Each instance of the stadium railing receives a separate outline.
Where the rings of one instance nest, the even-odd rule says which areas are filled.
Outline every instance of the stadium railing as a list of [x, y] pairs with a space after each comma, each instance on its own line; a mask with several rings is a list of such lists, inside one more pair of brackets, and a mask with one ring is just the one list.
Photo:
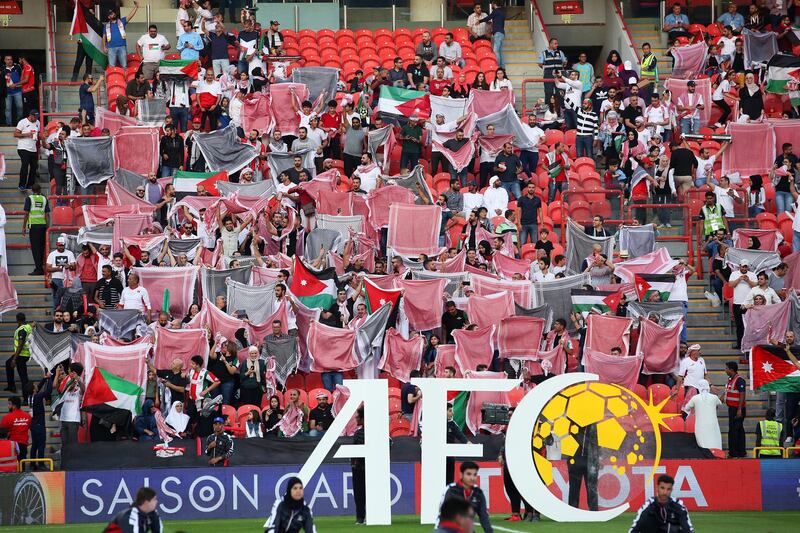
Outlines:
[[684, 242], [686, 245], [688, 262], [693, 265], [695, 256], [692, 241], [692, 234], [689, 228], [691, 228], [691, 218], [688, 204], [678, 203], [661, 204], [655, 203], [631, 203], [627, 205], [629, 219], [633, 219], [633, 210], [638, 209], [660, 209], [681, 210], [684, 230], [682, 234], [674, 235], [656, 235], [656, 242]]

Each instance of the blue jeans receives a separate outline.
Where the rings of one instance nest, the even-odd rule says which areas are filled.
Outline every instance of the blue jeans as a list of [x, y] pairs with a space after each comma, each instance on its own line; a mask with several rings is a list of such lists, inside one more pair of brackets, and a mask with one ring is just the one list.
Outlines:
[[449, 172], [451, 180], [458, 179], [461, 186], [465, 186], [467, 178], [468, 172], [468, 167], [466, 167], [459, 172], [456, 172], [454, 168], [453, 169], [451, 165]]
[[169, 107], [170, 114], [173, 118], [173, 124], [177, 126], [181, 133], [185, 133], [188, 127], [189, 109], [184, 107]]
[[793, 201], [791, 193], [783, 191], [776, 191], [775, 196], [776, 206], [776, 210], [777, 214], [784, 212], [790, 212]]
[[[23, 109], [23, 97], [21, 92], [17, 94], [7, 94], [5, 98], [5, 117], [6, 123], [10, 126], [16, 126], [17, 122], [22, 119]], [[12, 110], [15, 110], [15, 114], [12, 115]]]
[[114, 67], [118, 66], [124, 69], [128, 68], [127, 67], [127, 46], [120, 46], [116, 47], [108, 47], [108, 63], [109, 67]]
[[233, 405], [233, 395], [235, 387], [235, 382], [232, 378], [231, 380], [220, 383], [219, 389], [223, 398], [223, 404], [228, 405]]
[[520, 234], [519, 245], [521, 246], [527, 243], [529, 236], [531, 243], [535, 243], [538, 238], [538, 227], [535, 223], [533, 224], [525, 224], [521, 225], [521, 230]]
[[58, 309], [61, 302], [61, 297], [58, 291], [63, 288], [63, 280], [51, 278], [51, 286], [53, 301], [53, 310]]
[[684, 301], [680, 303], [682, 303], [683, 316], [684, 320], [680, 336], [680, 342], [686, 343], [687, 339], [687, 328], [688, 306], [688, 302]]
[[419, 158], [419, 154], [410, 154], [405, 152], [401, 152], [400, 164], [400, 168], [406, 168], [411, 171], [417, 165]]
[[680, 123], [681, 129], [682, 134], [686, 134], [693, 133], [695, 134], [699, 132], [700, 126], [700, 119], [694, 119], [690, 117], [686, 117], [681, 119]]
[[311, 437], [321, 437], [326, 433], [325, 431], [321, 431], [314, 429], [313, 429], [309, 431], [308, 435]]
[[793, 241], [792, 243], [793, 251], [800, 251], [800, 232], [796, 231], [793, 231]]
[[537, 150], [536, 152], [523, 149], [520, 153], [520, 158], [523, 169], [523, 171], [529, 179], [535, 173], [538, 165], [539, 154]]
[[[697, 187], [702, 187], [707, 184], [706, 183], [706, 179], [707, 178], [704, 177], [700, 178], [696, 178], [694, 181], [694, 185]], [[720, 184], [719, 183], [717, 179], [717, 178], [712, 176], [711, 181], [715, 186]]]
[[576, 152], [578, 157], [586, 157], [593, 158], [593, 137], [590, 135], [577, 135], [576, 138]]
[[173, 176], [178, 170], [178, 168], [166, 166], [162, 165], [161, 169], [161, 173], [160, 177], [164, 178]]
[[514, 199], [518, 199], [521, 195], [521, 188], [519, 180], [515, 179], [514, 181], [510, 182], [501, 182], [501, 187], [505, 189], [509, 194], [513, 194]]
[[554, 181], [556, 180], [551, 179], [549, 185], [548, 203], [554, 202], [556, 195], [556, 191], [558, 190], [562, 192], [566, 189], [567, 181], [560, 182]]
[[337, 384], [342, 386], [343, 382], [343, 374], [340, 372], [323, 372], [321, 375], [323, 387], [330, 392], [333, 393]]
[[569, 109], [564, 109], [564, 118], [567, 129], [577, 129], [577, 115], [576, 111]]
[[502, 67], [504, 64], [502, 53], [503, 42], [505, 37], [504, 33], [497, 32], [492, 35], [492, 47], [497, 59], [497, 64]]

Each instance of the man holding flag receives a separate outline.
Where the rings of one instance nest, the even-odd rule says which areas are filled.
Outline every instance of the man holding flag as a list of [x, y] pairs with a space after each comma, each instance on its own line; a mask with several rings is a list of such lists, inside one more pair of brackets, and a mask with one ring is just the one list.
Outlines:
[[120, 66], [123, 70], [127, 68], [127, 45], [125, 28], [135, 15], [138, 9], [138, 0], [134, 0], [134, 7], [128, 16], [119, 18], [115, 10], [108, 11], [108, 21], [103, 28], [103, 51], [108, 55], [108, 63], [110, 67]]

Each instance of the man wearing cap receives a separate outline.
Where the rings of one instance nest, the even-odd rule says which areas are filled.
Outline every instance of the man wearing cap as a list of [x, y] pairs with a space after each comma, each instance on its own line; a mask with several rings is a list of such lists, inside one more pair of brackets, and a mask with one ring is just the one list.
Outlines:
[[315, 437], [323, 435], [333, 423], [334, 419], [328, 400], [328, 396], [324, 391], [319, 391], [316, 396], [317, 406], [309, 412], [309, 436]]
[[76, 266], [76, 261], [73, 252], [65, 249], [66, 241], [64, 237], [57, 238], [56, 250], [50, 252], [47, 258], [47, 262], [46, 271], [50, 274], [51, 282], [50, 282], [53, 295], [53, 309], [58, 309], [60, 302], [60, 296], [59, 289], [63, 288], [64, 284], [64, 272], [67, 270], [75, 270]]
[[[543, 70], [543, 78], [548, 79], [556, 77], [567, 63], [567, 57], [558, 47], [558, 40], [552, 37], [549, 42], [548, 48], [540, 52], [538, 63]], [[550, 97], [555, 93], [556, 88], [554, 82], [544, 82], [544, 98], [545, 102], [549, 102]]]
[[694, 80], [687, 81], [687, 93], [679, 97], [677, 103], [677, 110], [682, 134], [695, 134], [699, 132], [700, 126], [700, 111], [704, 110], [705, 103], [702, 95], [696, 93], [696, 84]]
[[744, 259], [740, 261], [738, 270], [731, 272], [728, 280], [728, 284], [733, 290], [733, 309], [736, 326], [737, 341], [731, 348], [740, 349], [744, 330], [743, 315], [746, 310], [743, 307], [752, 288], [758, 285], [756, 275], [749, 271], [749, 262]]
[[[18, 122], [14, 131], [14, 137], [17, 138], [17, 152], [20, 158], [20, 169], [19, 188], [20, 192], [30, 190], [35, 180], [38, 163], [38, 150], [37, 141], [41, 128], [39, 120], [39, 113], [35, 110], [31, 110], [25, 118], [23, 118]], [[10, 112], [7, 107], [6, 113]]]
[[234, 446], [232, 438], [228, 434], [224, 432], [225, 420], [221, 417], [215, 417], [213, 420], [213, 433], [207, 437], [206, 444], [205, 454], [209, 457], [208, 464], [212, 466], [229, 466], [229, 460], [234, 451]]
[[572, 70], [568, 74], [568, 78], [565, 78], [560, 72], [553, 75], [556, 80], [555, 87], [564, 91], [564, 105], [565, 109], [564, 116], [567, 129], [575, 129], [577, 120], [576, 116], [581, 104], [582, 89], [583, 85], [579, 78], [579, 72]]
[[277, 20], [271, 20], [269, 30], [263, 34], [263, 47], [269, 50], [270, 55], [282, 55], [282, 51], [284, 42], [283, 36], [279, 30], [280, 25]]

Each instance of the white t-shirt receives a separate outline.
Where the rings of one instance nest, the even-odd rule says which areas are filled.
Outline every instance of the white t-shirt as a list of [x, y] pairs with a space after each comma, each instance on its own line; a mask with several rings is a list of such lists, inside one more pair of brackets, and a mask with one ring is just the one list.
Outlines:
[[102, 277], [102, 270], [103, 266], [108, 265], [112, 265], [113, 261], [110, 256], [107, 258], [101, 255], [98, 255], [97, 278], [99, 281]]
[[368, 193], [372, 190], [377, 187], [377, 179], [381, 176], [381, 171], [379, 167], [375, 166], [374, 168], [367, 172], [358, 172], [357, 174], [361, 179], [361, 188]]
[[[739, 196], [737, 192], [731, 188], [725, 189], [719, 186], [715, 186], [713, 191], [716, 197], [717, 203], [723, 207], [725, 211], [725, 216], [728, 218], [733, 218], [734, 214], [734, 198], [738, 198]], [[732, 197], [728, 195], [728, 191], [733, 191], [734, 196]]]
[[682, 269], [679, 273], [675, 275], [675, 282], [670, 292], [668, 301], [688, 302], [688, 292], [686, 280], [685, 269]]
[[659, 105], [658, 107], [648, 106], [645, 111], [644, 116], [648, 123], [657, 123], [666, 122], [668, 115], [668, 110], [663, 106]]
[[716, 160], [716, 155], [711, 155], [708, 159], [704, 159], [697, 157], [696, 179], [701, 180], [705, 180], [707, 168], [712, 168]]
[[501, 80], [494, 80], [490, 85], [490, 91], [499, 91], [503, 89], [506, 89], [510, 91], [513, 90], [513, 86], [510, 80], [506, 79]]
[[536, 125], [532, 127], [528, 124], [522, 123], [522, 128], [527, 138], [530, 142], [534, 144], [534, 148], [531, 149], [536, 151], [536, 147], [540, 142], [540, 140], [546, 136], [544, 131]]
[[81, 422], [81, 411], [80, 413], [81, 399], [80, 388], [76, 385], [73, 391], [69, 390], [65, 391], [63, 396], [64, 400], [62, 404], [61, 412], [59, 418], [61, 422]]
[[555, 275], [551, 272], [546, 273], [548, 274], [544, 274], [540, 271], [538, 271], [533, 274], [532, 279], [534, 281], [539, 281], [537, 282], [556, 280]]
[[185, 33], [182, 23], [185, 19], [187, 22], [190, 18], [187, 10], [183, 8], [178, 8], [176, 18], [176, 36], [179, 37]]
[[721, 55], [728, 55], [731, 59], [735, 53], [735, 39], [722, 36], [719, 38], [718, 43], [721, 47], [720, 51]]
[[724, 94], [730, 91], [730, 83], [727, 79], [723, 79], [718, 85], [713, 94], [712, 100], [717, 101], [724, 100]]
[[[49, 253], [47, 260], [48, 265], [55, 266], [62, 266], [66, 268], [69, 264], [75, 263], [75, 258], [73, 252], [65, 249], [64, 252], [59, 252], [58, 250], [54, 250]], [[52, 279], [64, 279], [64, 275], [62, 271], [55, 271], [50, 274]]]
[[37, 150], [36, 145], [36, 141], [40, 127], [40, 121], [30, 122], [28, 118], [24, 118], [17, 123], [16, 129], [23, 133], [28, 133], [33, 132], [35, 136], [29, 137], [17, 138], [17, 149], [36, 153]]
[[638, 140], [646, 146], [649, 142], [651, 138], [651, 130], [647, 128], [644, 129], [640, 131], [636, 130]]
[[299, 126], [297, 127], [305, 127], [309, 130], [309, 126], [310, 120], [313, 114], [311, 113], [307, 115], [301, 109], [297, 111], [297, 113], [300, 118]]
[[133, 289], [129, 287], [124, 288], [120, 298], [120, 303], [124, 309], [132, 309], [140, 311], [144, 311], [146, 309], [151, 309], [151, 307], [148, 293], [143, 287], [139, 286], [137, 288]]
[[169, 44], [168, 40], [162, 34], [157, 34], [155, 38], [151, 38], [149, 34], [143, 34], [136, 43], [141, 47], [142, 53], [142, 61], [149, 63], [158, 63], [164, 56], [164, 52], [161, 46]]
[[197, 83], [197, 93], [210, 93], [215, 96], [218, 96], [222, 94], [221, 84], [215, 80], [209, 83], [202, 79]]
[[[733, 290], [733, 304], [740, 305], [744, 304], [751, 290], [751, 286], [743, 280], [735, 286]], [[754, 283], [758, 282], [755, 274], [749, 271], [745, 274], [742, 274], [737, 268], [729, 275], [729, 284], [743, 277], [750, 279]]]
[[705, 379], [706, 372], [706, 366], [703, 358], [699, 357], [696, 361], [692, 360], [688, 355], [681, 360], [679, 367], [678, 375], [684, 377], [683, 385], [698, 388], [699, 381]]

